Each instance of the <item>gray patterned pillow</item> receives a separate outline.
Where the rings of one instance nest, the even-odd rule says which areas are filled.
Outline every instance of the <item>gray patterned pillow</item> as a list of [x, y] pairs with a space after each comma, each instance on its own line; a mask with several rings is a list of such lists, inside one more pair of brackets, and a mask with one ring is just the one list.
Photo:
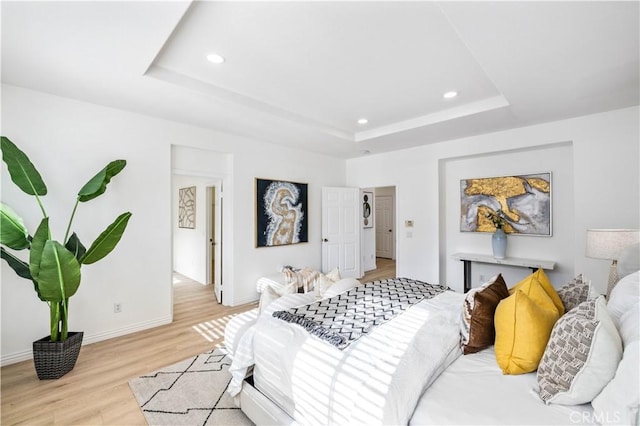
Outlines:
[[540, 398], [547, 404], [553, 403], [566, 405], [583, 404], [591, 401], [613, 377], [622, 356], [622, 346], [620, 337], [616, 328], [606, 309], [604, 297], [602, 296], [582, 303], [559, 319], [554, 327], [537, 371]]
[[565, 308], [565, 312], [568, 312], [579, 304], [588, 300], [590, 284], [590, 281], [584, 280], [583, 275], [579, 274], [569, 282], [558, 289], [557, 292]]

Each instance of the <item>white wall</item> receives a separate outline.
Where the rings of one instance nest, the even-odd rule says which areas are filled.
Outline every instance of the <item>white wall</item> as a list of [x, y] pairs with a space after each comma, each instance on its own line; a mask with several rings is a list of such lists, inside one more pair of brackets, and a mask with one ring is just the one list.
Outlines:
[[[10, 138], [29, 155], [44, 177], [50, 191], [45, 200], [52, 222], [54, 236], [61, 238], [78, 189], [110, 160], [121, 157], [128, 161], [128, 167], [113, 180], [102, 197], [80, 206], [75, 228], [83, 241], [90, 241], [121, 212], [128, 210], [134, 213], [128, 228], [117, 249], [100, 263], [83, 266], [82, 286], [70, 302], [70, 328], [85, 331], [85, 344], [169, 322], [172, 314], [171, 276], [172, 264], [172, 146], [177, 145], [232, 154], [233, 165], [225, 200], [224, 237], [229, 265], [225, 285], [225, 304], [235, 305], [256, 300], [255, 283], [259, 276], [277, 271], [283, 264], [317, 267], [321, 266], [320, 207], [322, 186], [344, 186], [345, 161], [240, 137], [32, 91], [8, 85], [2, 85], [2, 134]], [[282, 247], [255, 249], [254, 222], [254, 181], [257, 176], [309, 183], [309, 243]], [[2, 365], [31, 357], [31, 342], [48, 334], [48, 307], [36, 297], [31, 283], [17, 277], [2, 261], [1, 311]], [[15, 188], [9, 179], [6, 167], [2, 166], [2, 199], [22, 214], [30, 230], [34, 230], [40, 219], [35, 201]], [[112, 312], [114, 302], [122, 303], [123, 312], [116, 314]], [[204, 164], [205, 172], [216, 173], [216, 166]], [[190, 158], [199, 168], [197, 155]]]
[[[553, 237], [510, 237], [509, 256], [558, 260], [557, 269], [550, 276], [557, 286], [573, 274], [581, 272], [591, 279], [598, 291], [605, 292], [608, 273], [608, 261], [588, 259], [584, 255], [587, 228], [638, 228], [640, 183], [639, 168], [639, 108], [635, 107], [620, 110], [424, 146], [412, 149], [360, 158], [347, 161], [347, 185], [369, 187], [396, 185], [397, 223], [398, 230], [407, 218], [414, 220], [413, 237], [408, 239], [402, 231], [397, 233], [397, 274], [435, 282], [443, 282], [456, 289], [462, 289], [462, 264], [450, 260], [450, 254], [456, 251], [480, 251], [491, 254], [487, 234], [461, 235], [457, 229], [459, 188], [456, 184], [460, 177], [495, 176], [546, 171], [553, 171]], [[473, 284], [477, 285], [480, 273], [489, 273], [474, 266]], [[509, 270], [511, 280], [527, 271]]]
[[[490, 155], [478, 155], [446, 159], [440, 161], [440, 231], [441, 250], [440, 265], [442, 278], [454, 288], [460, 291], [463, 274], [461, 262], [451, 258], [452, 253], [461, 252], [492, 254], [490, 233], [460, 232], [460, 180], [469, 178], [527, 174], [542, 172], [552, 172], [552, 237], [517, 235], [508, 235], [507, 256], [556, 261], [557, 266], [548, 275], [555, 282], [565, 282], [573, 277], [574, 270], [573, 263], [574, 254], [566, 249], [549, 252], [548, 247], [572, 247], [574, 242], [573, 220], [575, 216], [574, 211], [573, 151], [571, 142], [542, 146], [538, 146]], [[507, 284], [514, 284], [530, 273], [528, 269], [481, 264], [472, 264], [472, 272], [476, 280], [473, 285], [481, 284], [480, 274], [488, 278], [498, 272], [502, 272]]]

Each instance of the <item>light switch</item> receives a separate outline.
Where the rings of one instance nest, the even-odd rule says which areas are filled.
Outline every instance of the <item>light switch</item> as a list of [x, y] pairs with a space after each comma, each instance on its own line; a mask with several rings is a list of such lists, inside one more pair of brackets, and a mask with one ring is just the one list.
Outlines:
[[405, 227], [413, 227], [414, 225], [414, 221], [412, 220], [405, 220]]

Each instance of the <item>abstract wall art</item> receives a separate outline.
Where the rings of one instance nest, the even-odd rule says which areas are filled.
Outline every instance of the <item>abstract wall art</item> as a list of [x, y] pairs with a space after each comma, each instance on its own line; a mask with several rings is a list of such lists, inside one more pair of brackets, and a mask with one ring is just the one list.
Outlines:
[[263, 247], [278, 246], [308, 242], [307, 203], [307, 184], [256, 178], [256, 247]]
[[363, 196], [362, 194], [363, 200], [362, 199], [363, 207], [363, 228], [373, 228], [373, 193], [371, 192], [363, 191]]
[[461, 214], [460, 221], [460, 230], [468, 232], [495, 232], [495, 227], [487, 216], [489, 212], [496, 212], [501, 209], [507, 224], [503, 227], [506, 233], [524, 235], [551, 236], [552, 232], [552, 197], [551, 172], [543, 173], [499, 177], [464, 179], [460, 181]]
[[195, 228], [196, 200], [196, 186], [184, 188], [179, 189], [179, 200], [178, 205], [179, 209], [178, 218], [178, 224], [179, 228], [186, 228], [193, 229]]

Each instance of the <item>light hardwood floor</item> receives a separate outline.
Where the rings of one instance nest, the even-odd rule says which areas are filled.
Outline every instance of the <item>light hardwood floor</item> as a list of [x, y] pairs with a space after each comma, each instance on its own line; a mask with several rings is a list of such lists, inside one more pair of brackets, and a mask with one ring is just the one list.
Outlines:
[[[225, 325], [234, 315], [256, 307], [256, 303], [230, 308], [217, 303], [211, 287], [201, 285], [187, 279], [174, 285], [174, 323], [88, 345], [82, 347], [77, 364], [72, 371], [60, 379], [41, 381], [37, 378], [32, 360], [6, 366], [0, 369], [1, 387], [1, 425], [146, 425], [145, 420], [128, 386], [128, 380], [203, 352], [222, 342]], [[368, 272], [360, 281], [365, 282], [395, 276], [395, 261], [378, 258], [377, 263], [378, 269]]]
[[238, 313], [256, 307], [256, 303], [230, 308], [217, 303], [211, 286], [206, 286], [188, 280], [174, 285], [174, 323], [88, 345], [82, 347], [76, 366], [70, 373], [57, 380], [38, 381], [32, 361], [26, 361], [1, 368], [1, 425], [146, 425], [145, 420], [128, 386], [128, 380], [203, 352], [222, 342], [224, 328], [229, 319]]
[[396, 264], [395, 260], [383, 258], [376, 258], [376, 265], [377, 269], [367, 272], [366, 272], [364, 277], [359, 281], [365, 282], [384, 279], [388, 278], [392, 278], [396, 277]]

